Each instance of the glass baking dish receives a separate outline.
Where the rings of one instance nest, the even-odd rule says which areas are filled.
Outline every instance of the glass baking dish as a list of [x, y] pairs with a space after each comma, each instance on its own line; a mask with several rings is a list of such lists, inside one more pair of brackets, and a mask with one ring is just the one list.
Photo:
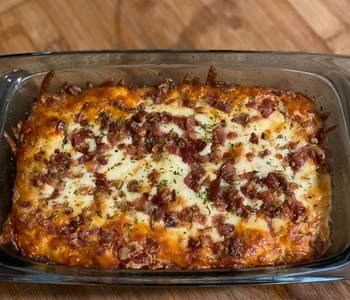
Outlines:
[[[350, 278], [349, 254], [350, 250], [350, 204], [349, 131], [350, 73], [350, 57], [324, 54], [267, 52], [146, 50], [148, 51], [116, 51], [39, 53], [0, 56], [0, 137], [4, 130], [10, 131], [17, 122], [26, 118], [44, 75], [48, 70], [56, 70], [56, 75], [50, 88], [55, 89], [62, 85], [63, 81], [83, 85], [87, 81], [98, 83], [110, 78], [121, 79], [138, 84], [158, 84], [165, 78], [171, 77], [178, 82], [187, 73], [205, 79], [209, 66], [214, 65], [218, 72], [218, 79], [243, 85], [269, 86], [279, 89], [287, 89], [305, 94], [315, 101], [320, 110], [332, 112], [327, 125], [339, 125], [329, 136], [329, 144], [332, 156], [331, 167], [333, 195], [332, 200], [332, 246], [324, 258], [314, 262], [295, 265], [238, 270], [163, 271], [141, 270], [105, 270], [72, 268], [30, 261], [19, 256], [14, 248], [8, 245], [0, 247], [0, 280], [25, 282], [84, 284], [91, 283], [127, 285], [207, 285], [230, 284], [261, 284], [326, 281]], [[0, 224], [4, 221], [11, 207], [11, 192], [15, 175], [14, 164], [10, 148], [2, 137], [0, 145], [0, 191], [1, 195], [0, 208]]]

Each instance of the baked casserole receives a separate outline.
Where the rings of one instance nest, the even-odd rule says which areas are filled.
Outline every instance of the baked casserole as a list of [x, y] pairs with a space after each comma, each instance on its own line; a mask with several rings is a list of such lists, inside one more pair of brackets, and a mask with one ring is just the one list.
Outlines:
[[157, 86], [138, 87], [120, 82], [107, 82], [99, 86], [87, 85], [86, 90], [66, 83], [57, 93], [48, 93], [48, 83], [53, 73], [48, 74], [29, 116], [18, 129], [16, 144], [8, 138], [16, 153], [16, 177], [13, 195], [13, 208], [1, 237], [3, 243], [11, 241], [16, 245], [23, 256], [36, 260], [70, 266], [108, 268], [153, 269], [198, 269], [245, 268], [300, 263], [321, 257], [330, 246], [329, 217], [331, 194], [330, 178], [327, 165], [328, 155], [325, 146], [325, 114], [321, 114], [311, 100], [301, 94], [261, 87], [244, 87], [216, 81], [215, 69], [211, 68], [206, 83], [187, 77], [176, 86], [170, 78]]

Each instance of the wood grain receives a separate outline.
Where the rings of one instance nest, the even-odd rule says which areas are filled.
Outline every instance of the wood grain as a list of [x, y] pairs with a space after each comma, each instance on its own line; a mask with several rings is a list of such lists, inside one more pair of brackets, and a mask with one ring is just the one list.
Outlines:
[[[0, 53], [8, 53], [49, 50], [119, 49], [164, 48], [230, 49], [305, 51], [350, 54], [350, 1], [345, 0], [219, 0], [69, 0], [0, 0]], [[90, 286], [66, 286], [0, 283], [0, 298], [11, 299], [94, 299], [98, 298], [113, 299], [275, 299], [350, 299], [350, 281], [332, 283], [255, 287], [239, 286], [232, 287], [170, 288], [137, 288]]]

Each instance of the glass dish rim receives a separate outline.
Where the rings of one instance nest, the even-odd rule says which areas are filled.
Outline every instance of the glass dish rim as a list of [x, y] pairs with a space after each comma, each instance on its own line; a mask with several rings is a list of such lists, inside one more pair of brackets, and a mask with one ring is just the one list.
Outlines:
[[[0, 60], [13, 57], [28, 57], [65, 55], [80, 54], [133, 54], [155, 54], [153, 53], [176, 54], [186, 53], [189, 54], [231, 54], [258, 54], [281, 55], [297, 55], [318, 56], [350, 59], [350, 56], [344, 55], [321, 53], [296, 52], [276, 51], [256, 51], [234, 50], [209, 50], [165, 49], [147, 49], [143, 50], [94, 50], [72, 51], [47, 51], [11, 54], [0, 55]], [[348, 264], [350, 256], [350, 246], [344, 250], [344, 251], [337, 255], [325, 259], [321, 261], [312, 262], [294, 265], [289, 265], [289, 267], [301, 267], [305, 265], [315, 268], [319, 267], [319, 269], [313, 269], [306, 271], [295, 272], [281, 275], [282, 281], [284, 276], [291, 276], [294, 274], [301, 276], [331, 269], [338, 269]], [[196, 270], [177, 270], [169, 272], [175, 274], [196, 273], [196, 274], [212, 272], [215, 276], [215, 272], [230, 273], [227, 271], [232, 271], [232, 274], [240, 270], [202, 270], [199, 272]], [[151, 270], [129, 270], [113, 270], [116, 271], [120, 271], [123, 273], [141, 273], [143, 276], [146, 273], [156, 273]], [[328, 79], [318, 74], [311, 72], [309, 73], [320, 77], [330, 83]], [[246, 278], [247, 282], [244, 283], [257, 283], [251, 278]], [[235, 278], [231, 278], [231, 284], [235, 282]], [[331, 266], [336, 262], [341, 263], [335, 266]], [[66, 276], [68, 275], [54, 274], [57, 276]], [[8, 267], [1, 262], [0, 266], [4, 267], [4, 266]], [[197, 278], [195, 284], [202, 279]], [[3, 78], [10, 73], [4, 73]], [[277, 69], [286, 70], [286, 69], [277, 67]], [[265, 277], [264, 275], [258, 276], [256, 277]], [[23, 83], [22, 79], [18, 84]], [[158, 273], [165, 271], [155, 271]], [[273, 276], [277, 279], [278, 275]], [[271, 283], [276, 282], [272, 279]], [[85, 269], [76, 269], [79, 270], [87, 270]], [[8, 71], [14, 71], [15, 69]], [[327, 262], [331, 262], [328, 265]], [[112, 275], [109, 271], [108, 273]], [[52, 275], [51, 273], [47, 275]]]
[[312, 52], [298, 51], [283, 51], [261, 50], [242, 50], [220, 49], [193, 49], [171, 48], [148, 48], [144, 49], [112, 49], [90, 50], [74, 50], [52, 51], [51, 50], [45, 51], [35, 51], [12, 53], [8, 53], [0, 54], [0, 59], [5, 58], [17, 57], [21, 57], [50, 56], [59, 55], [84, 54], [106, 54], [110, 53], [121, 54], [125, 53], [132, 54], [141, 54], [145, 53], [149, 54], [156, 53], [172, 53], [177, 54], [182, 53], [207, 54], [211, 53], [222, 54], [265, 54], [288, 55], [299, 55], [318, 56], [340, 58], [344, 58], [349, 59], [350, 55], [333, 53]]

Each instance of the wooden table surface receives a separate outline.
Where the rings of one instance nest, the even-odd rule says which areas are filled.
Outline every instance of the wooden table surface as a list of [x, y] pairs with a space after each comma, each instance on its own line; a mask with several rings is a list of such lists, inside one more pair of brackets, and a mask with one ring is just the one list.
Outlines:
[[[93, 0], [0, 0], [0, 53], [8, 53], [47, 50], [121, 49], [162, 48], [231, 49], [305, 51], [350, 54], [350, 1], [346, 0], [222, 0]], [[74, 298], [89, 299], [103, 298], [114, 299], [211, 299], [350, 299], [350, 281], [318, 284], [300, 284], [264, 287], [246, 287], [248, 286], [197, 288], [192, 287], [158, 288], [83, 286], [65, 286], [0, 283], [0, 298], [13, 299], [52, 299], [70, 299]]]

